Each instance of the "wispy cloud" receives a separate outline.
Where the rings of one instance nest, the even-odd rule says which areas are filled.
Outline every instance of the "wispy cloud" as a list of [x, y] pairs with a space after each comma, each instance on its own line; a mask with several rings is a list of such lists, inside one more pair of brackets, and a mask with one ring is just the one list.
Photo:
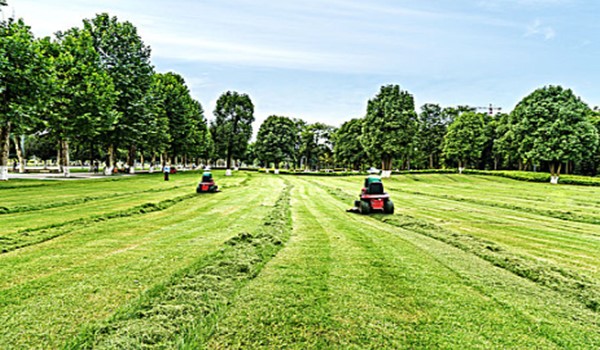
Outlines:
[[544, 25], [538, 18], [533, 23], [527, 26], [525, 34], [526, 37], [533, 36], [542, 36], [546, 40], [553, 39], [556, 35], [555, 31], [552, 27]]

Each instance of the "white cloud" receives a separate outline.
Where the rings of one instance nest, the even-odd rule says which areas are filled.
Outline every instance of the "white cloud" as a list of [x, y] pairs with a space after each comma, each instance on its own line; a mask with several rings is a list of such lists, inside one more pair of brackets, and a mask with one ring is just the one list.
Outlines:
[[533, 23], [527, 26], [525, 34], [526, 37], [533, 36], [542, 36], [546, 40], [553, 39], [556, 35], [555, 31], [552, 27], [541, 24], [543, 23], [537, 18]]

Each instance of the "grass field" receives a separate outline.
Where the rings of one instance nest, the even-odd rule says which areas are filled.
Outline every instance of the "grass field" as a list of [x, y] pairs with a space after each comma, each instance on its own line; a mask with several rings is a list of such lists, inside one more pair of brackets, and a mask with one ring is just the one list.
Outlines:
[[165, 183], [160, 174], [108, 179], [65, 182], [9, 181], [0, 186], [0, 348], [107, 348], [179, 348], [183, 349], [280, 348], [457, 348], [569, 348], [592, 349], [600, 346], [600, 188], [529, 183], [497, 177], [445, 174], [401, 175], [383, 181], [396, 206], [396, 214], [364, 216], [344, 212], [358, 195], [362, 181], [360, 177], [298, 177], [239, 172], [228, 178], [217, 172], [216, 179], [223, 192], [209, 195], [194, 194], [198, 173], [179, 173]]

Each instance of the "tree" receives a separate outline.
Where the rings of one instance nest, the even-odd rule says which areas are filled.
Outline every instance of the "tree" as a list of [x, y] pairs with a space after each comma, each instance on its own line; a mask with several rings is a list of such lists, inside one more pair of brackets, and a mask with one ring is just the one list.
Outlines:
[[278, 168], [280, 163], [285, 160], [289, 161], [293, 159], [297, 135], [296, 126], [293, 120], [287, 117], [272, 115], [267, 118], [261, 125], [258, 132], [255, 146], [255, 152], [261, 161], [265, 161], [267, 165], [271, 162], [275, 164], [275, 168]]
[[245, 153], [248, 143], [252, 134], [252, 123], [254, 120], [254, 105], [248, 95], [229, 91], [220, 96], [216, 103], [216, 107], [214, 111], [215, 120], [211, 122], [211, 130], [212, 138], [215, 144], [215, 151], [219, 157], [225, 157], [227, 169], [230, 169], [232, 159], [242, 157]]
[[426, 104], [421, 107], [421, 112], [418, 117], [418, 143], [420, 150], [427, 155], [429, 162], [429, 168], [431, 169], [439, 167], [444, 135], [446, 134], [449, 121], [448, 113], [444, 113], [440, 106], [436, 104]]
[[107, 13], [103, 13], [90, 20], [84, 20], [84, 29], [91, 34], [96, 50], [100, 55], [102, 64], [111, 77], [118, 95], [115, 107], [121, 117], [116, 125], [115, 130], [104, 135], [109, 146], [108, 159], [109, 171], [113, 164], [113, 158], [115, 147], [123, 146], [129, 150], [129, 165], [132, 170], [137, 145], [143, 142], [149, 131], [149, 126], [145, 118], [147, 114], [145, 100], [152, 81], [153, 68], [150, 62], [150, 48], [144, 44], [137, 32], [136, 27], [129, 22], [119, 22], [117, 17], [110, 17]]
[[[598, 145], [595, 153], [591, 159], [592, 166], [591, 175], [596, 176], [600, 170], [600, 145]], [[600, 138], [600, 110], [598, 110], [598, 107], [595, 107], [593, 112], [590, 116], [590, 121], [595, 128]]]
[[[68, 177], [69, 153], [70, 140], [76, 140], [80, 144], [94, 149], [94, 144], [102, 133], [113, 131], [118, 114], [114, 109], [117, 96], [112, 80], [108, 74], [100, 65], [100, 57], [94, 48], [92, 36], [87, 32], [74, 28], [62, 33], [57, 33], [57, 43], [46, 42], [45, 46], [47, 54], [52, 66], [52, 74], [48, 84], [49, 96], [45, 110], [47, 131], [59, 142], [60, 166], [63, 173]], [[89, 157], [93, 157], [92, 150]]]
[[443, 153], [446, 159], [458, 162], [458, 166], [460, 173], [466, 167], [481, 158], [483, 150], [486, 140], [484, 115], [473, 112], [466, 112], [458, 115], [454, 121], [449, 125], [447, 134], [444, 138]]
[[163, 158], [163, 167], [166, 161], [164, 155], [170, 145], [171, 137], [169, 127], [169, 116], [167, 111], [166, 100], [164, 76], [161, 74], [153, 74], [151, 86], [145, 97], [146, 104], [145, 117], [148, 128], [147, 139], [139, 145], [151, 155], [151, 166], [155, 165], [157, 153]]
[[492, 152], [496, 165], [500, 164], [505, 167], [509, 167], [513, 164], [518, 161], [518, 143], [514, 142], [514, 125], [510, 114], [503, 113], [499, 113], [496, 118], [495, 133], [496, 136], [493, 141]]
[[209, 159], [212, 153], [212, 141], [202, 106], [199, 102], [190, 97], [189, 100], [187, 123], [189, 127], [188, 141], [184, 146], [186, 157], [189, 156], [195, 158]]
[[[168, 139], [167, 147], [163, 147], [164, 152], [168, 150], [169, 155], [163, 156], [163, 162], [167, 162], [169, 156], [173, 157], [184, 156], [185, 152], [189, 149], [190, 138], [189, 138], [192, 128], [190, 117], [192, 108], [194, 108], [189, 90], [185, 84], [184, 78], [175, 73], [170, 72], [163, 74], [155, 74], [151, 90], [159, 108], [157, 116], [160, 120], [167, 120], [168, 130], [162, 138], [164, 140]], [[202, 110], [201, 106], [195, 106], [200, 108], [197, 112], [202, 116]]]
[[367, 153], [381, 160], [383, 176], [390, 176], [393, 158], [402, 157], [408, 158], [412, 150], [415, 132], [417, 128], [416, 115], [413, 96], [406, 91], [401, 90], [398, 85], [381, 86], [380, 92], [372, 99], [368, 101], [367, 114], [364, 121], [361, 142]]
[[318, 122], [313, 124], [304, 125], [300, 132], [299, 141], [299, 148], [298, 152], [300, 156], [300, 160], [306, 169], [313, 167], [318, 168], [323, 158], [324, 154], [329, 154], [327, 159], [331, 158], [333, 154], [333, 145], [332, 138], [335, 132], [335, 128], [326, 124]]
[[9, 19], [5, 21], [0, 21], [0, 163], [0, 180], [8, 180], [8, 161], [11, 132], [22, 133], [38, 123], [36, 109], [41, 92], [45, 77], [45, 63], [39, 46], [35, 41], [29, 27], [21, 20]]
[[362, 165], [368, 161], [366, 154], [360, 140], [362, 129], [363, 119], [352, 119], [342, 124], [335, 134], [334, 156], [337, 163], [344, 165], [356, 170], [360, 169]]
[[598, 133], [588, 118], [592, 112], [588, 105], [583, 102], [569, 89], [564, 89], [560, 86], [548, 86], [536, 90], [519, 102], [513, 111], [513, 119], [517, 121], [515, 128], [518, 140], [522, 140], [522, 146], [523, 153], [529, 160], [547, 162], [550, 169], [552, 183], [557, 183], [563, 163], [568, 165], [572, 162], [577, 162], [592, 155], [598, 144]]

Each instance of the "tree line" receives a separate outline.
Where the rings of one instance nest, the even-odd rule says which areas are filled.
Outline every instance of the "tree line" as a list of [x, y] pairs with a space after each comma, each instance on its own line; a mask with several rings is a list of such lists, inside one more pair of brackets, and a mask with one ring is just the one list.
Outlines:
[[[346, 121], [339, 129], [328, 128], [324, 141], [315, 140], [313, 145], [319, 145], [324, 149], [316, 152], [322, 161], [331, 156], [333, 165], [348, 169], [362, 169], [372, 166], [379, 166], [388, 174], [393, 169], [430, 169], [456, 167], [461, 171], [468, 167], [478, 169], [511, 169], [541, 171], [549, 171], [556, 182], [561, 172], [596, 175], [600, 166], [600, 111], [596, 108], [592, 109], [570, 90], [557, 86], [547, 86], [536, 90], [521, 100], [511, 113], [480, 113], [475, 107], [463, 106], [442, 108], [437, 104], [424, 104], [418, 114], [415, 109], [413, 96], [396, 85], [382, 86], [377, 96], [368, 101], [365, 117]], [[311, 127], [319, 129], [319, 124], [302, 129], [298, 122], [288, 118], [272, 116], [261, 125], [254, 148], [256, 152], [255, 157], [262, 161], [277, 164], [285, 159], [297, 161], [309, 144], [303, 141], [303, 136], [310, 134]]]
[[8, 19], [0, 22], [0, 126], [0, 178], [5, 178], [10, 149], [22, 158], [20, 135], [26, 135], [27, 152], [43, 159], [56, 158], [62, 171], [68, 172], [69, 159], [102, 160], [110, 172], [117, 159], [124, 160], [133, 172], [135, 160], [167, 163], [190, 164], [225, 159], [227, 169], [243, 163], [265, 167], [305, 169], [340, 168], [357, 170], [372, 166], [381, 167], [387, 176], [392, 169], [458, 168], [507, 169], [550, 171], [554, 180], [562, 172], [596, 175], [600, 166], [598, 135], [600, 131], [600, 111], [592, 109], [570, 90], [557, 86], [542, 87], [524, 98], [511, 113], [482, 113], [470, 106], [442, 107], [437, 104], [425, 104], [417, 112], [412, 94], [396, 85], [386, 85], [368, 102], [364, 117], [348, 120], [338, 128], [322, 123], [310, 124], [300, 119], [275, 115], [269, 116], [260, 126], [254, 142], [250, 142], [253, 133], [254, 109], [250, 96], [233, 91], [224, 92], [217, 101], [212, 122], [207, 123], [201, 103], [193, 99], [183, 77], [177, 73], [156, 73], [150, 61], [150, 47], [144, 44], [135, 26], [104, 13], [83, 21], [83, 26], [56, 33], [54, 37], [35, 38], [23, 20]]
[[[248, 95], [228, 91], [219, 98], [214, 114], [216, 118], [209, 126], [200, 102], [193, 98], [182, 76], [173, 72], [161, 73], [155, 71], [150, 59], [151, 48], [144, 44], [134, 25], [104, 13], [84, 20], [82, 26], [58, 32], [52, 37], [36, 38], [22, 19], [9, 18], [0, 22], [0, 136], [0, 179], [6, 179], [10, 151], [14, 150], [21, 167], [20, 171], [24, 171], [23, 144], [29, 153], [43, 159], [56, 159], [61, 171], [68, 173], [70, 158], [104, 162], [106, 171], [111, 172], [117, 160], [124, 160], [132, 173], [137, 159], [144, 164], [144, 156], [153, 163], [186, 163], [226, 156], [228, 166], [234, 156], [246, 152], [246, 146], [252, 134], [251, 124], [254, 120], [254, 107]], [[21, 135], [27, 135], [24, 143]]]

